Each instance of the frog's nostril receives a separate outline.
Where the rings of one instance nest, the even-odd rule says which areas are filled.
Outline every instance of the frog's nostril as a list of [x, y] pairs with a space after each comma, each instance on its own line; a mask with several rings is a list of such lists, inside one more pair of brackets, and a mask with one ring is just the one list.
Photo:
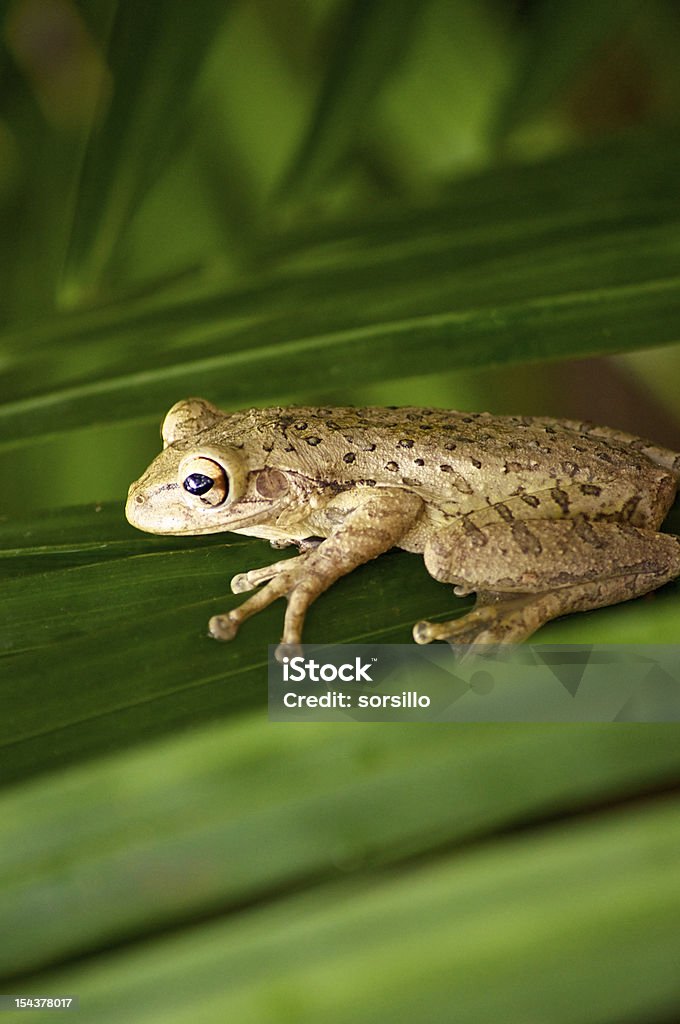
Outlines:
[[135, 498], [136, 503], [139, 505], [143, 504], [145, 499], [142, 495], [138, 494]]

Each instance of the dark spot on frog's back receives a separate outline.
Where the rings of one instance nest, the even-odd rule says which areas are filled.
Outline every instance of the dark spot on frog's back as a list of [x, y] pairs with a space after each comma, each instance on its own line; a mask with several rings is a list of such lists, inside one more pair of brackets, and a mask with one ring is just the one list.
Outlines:
[[601, 487], [593, 484], [584, 484], [586, 483], [580, 485], [581, 493], [585, 495], [598, 496], [601, 494]]
[[321, 438], [315, 435], [311, 435], [304, 438], [304, 439], [308, 445], [314, 447], [321, 444]]
[[556, 487], [551, 489], [550, 494], [552, 499], [555, 503], [565, 515], [568, 513], [570, 506], [569, 496], [565, 491]]
[[488, 538], [486, 534], [478, 527], [466, 517], [463, 517], [463, 529], [466, 536], [474, 547], [481, 547], [487, 544]]
[[401, 438], [398, 443], [398, 447], [405, 448], [412, 448], [414, 444], [414, 440], [407, 438]]
[[396, 472], [399, 468], [398, 464], [394, 461], [390, 461], [386, 463], [385, 468], [386, 469], [391, 472]]
[[537, 508], [540, 504], [540, 500], [537, 496], [530, 494], [521, 494], [520, 497], [523, 502], [533, 508]]
[[523, 554], [528, 554], [539, 555], [542, 550], [542, 546], [537, 536], [531, 532], [528, 527], [524, 522], [518, 521], [512, 525], [511, 530], [513, 538]]
[[441, 473], [449, 475], [450, 482], [455, 489], [465, 494], [471, 494], [475, 491], [470, 483], [463, 475], [458, 472], [449, 464], [442, 464], [438, 467]]
[[642, 496], [640, 495], [634, 495], [627, 499], [622, 508], [622, 519], [627, 522], [633, 518], [635, 511], [641, 500]]
[[575, 535], [585, 542], [597, 548], [602, 548], [605, 544], [584, 516], [580, 516], [572, 521], [573, 525], [572, 527]]
[[343, 455], [343, 461], [348, 464], [354, 463], [356, 459], [356, 454], [353, 452], [348, 452]]

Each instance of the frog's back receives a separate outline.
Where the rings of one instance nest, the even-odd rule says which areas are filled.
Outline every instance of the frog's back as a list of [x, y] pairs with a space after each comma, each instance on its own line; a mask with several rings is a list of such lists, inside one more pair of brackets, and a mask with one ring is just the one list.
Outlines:
[[459, 512], [534, 489], [551, 481], [557, 486], [630, 479], [632, 487], [652, 485], [660, 477], [660, 467], [678, 479], [680, 455], [633, 436], [583, 422], [542, 417], [494, 416], [488, 413], [466, 413], [433, 408], [328, 407], [252, 410], [269, 464], [313, 474], [339, 483], [406, 487], [434, 500], [449, 502]]

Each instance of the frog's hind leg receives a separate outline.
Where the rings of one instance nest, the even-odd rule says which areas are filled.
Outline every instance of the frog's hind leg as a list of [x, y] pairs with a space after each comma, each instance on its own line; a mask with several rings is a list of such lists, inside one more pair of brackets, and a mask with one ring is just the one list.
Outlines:
[[[426, 567], [436, 579], [457, 584], [458, 593], [477, 591], [480, 595], [476, 607], [465, 616], [443, 623], [418, 622], [413, 629], [414, 638], [419, 644], [443, 639], [453, 644], [514, 643], [527, 639], [543, 624], [559, 616], [609, 605], [642, 595], [680, 575], [680, 540], [676, 537], [618, 523], [590, 523], [584, 520], [556, 520], [517, 525], [501, 524], [485, 527], [481, 537], [475, 534], [466, 542], [459, 532], [448, 531], [431, 542], [425, 552]], [[486, 550], [480, 558], [480, 546]]]
[[515, 595], [497, 594], [494, 603], [477, 601], [473, 610], [460, 618], [439, 623], [419, 622], [414, 626], [413, 637], [418, 644], [425, 644], [439, 639], [454, 645], [490, 644], [494, 645], [519, 643], [528, 639], [543, 625], [553, 619], [570, 613], [597, 608], [637, 596], [659, 585], [657, 581], [642, 590], [634, 589], [626, 595], [621, 595], [621, 583], [618, 579], [614, 585], [605, 583], [587, 583], [544, 593]]

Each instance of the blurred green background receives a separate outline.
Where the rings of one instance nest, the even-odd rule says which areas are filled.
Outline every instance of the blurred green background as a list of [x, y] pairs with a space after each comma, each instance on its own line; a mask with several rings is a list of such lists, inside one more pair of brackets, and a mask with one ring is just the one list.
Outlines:
[[[270, 607], [226, 647], [206, 638], [207, 619], [233, 604], [228, 578], [272, 559], [267, 544], [243, 537], [164, 539], [137, 534], [122, 519], [124, 492], [158, 449], [158, 423], [174, 401], [198, 393], [227, 409], [270, 404], [412, 404], [589, 418], [680, 448], [680, 4], [666, 0], [587, 3], [581, 0], [171, 0], [151, 5], [122, 0], [13, 0], [0, 4], [0, 752], [0, 967], [4, 992], [80, 993], [83, 1020], [290, 1022], [676, 1022], [680, 1014], [678, 734], [674, 726], [269, 725], [265, 717], [266, 646], [279, 636], [283, 608]], [[428, 578], [420, 559], [396, 551], [338, 583], [309, 613], [308, 640], [408, 642], [413, 621], [462, 614], [470, 604]], [[679, 591], [673, 583], [652, 597], [548, 626], [542, 642], [678, 642]], [[680, 533], [677, 508], [667, 526]]]

